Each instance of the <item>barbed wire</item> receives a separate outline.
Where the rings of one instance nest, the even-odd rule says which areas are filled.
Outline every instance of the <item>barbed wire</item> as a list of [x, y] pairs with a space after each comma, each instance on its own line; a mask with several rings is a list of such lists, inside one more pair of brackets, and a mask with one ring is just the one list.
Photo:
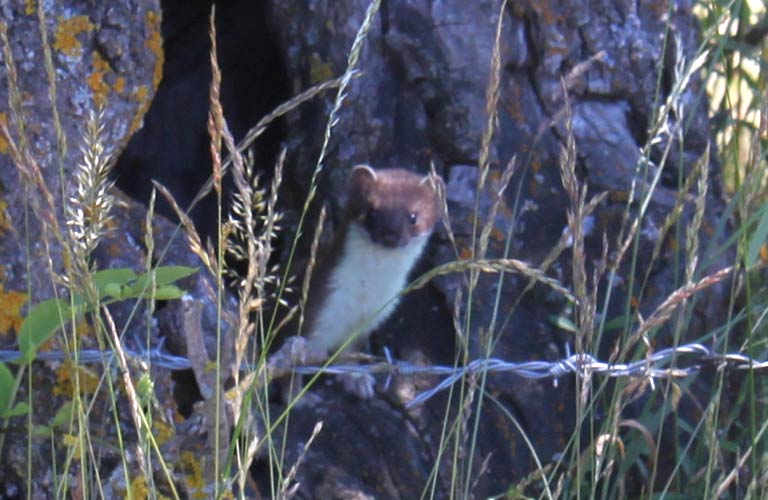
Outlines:
[[[387, 386], [392, 376], [427, 375], [444, 377], [435, 387], [420, 394], [405, 406], [412, 407], [423, 403], [438, 393], [446, 389], [464, 377], [484, 372], [513, 374], [528, 379], [552, 379], [556, 385], [559, 378], [571, 374], [583, 378], [596, 374], [614, 378], [621, 377], [658, 379], [683, 378], [694, 374], [707, 367], [718, 369], [749, 370], [759, 371], [768, 369], [768, 361], [759, 361], [740, 353], [719, 353], [698, 343], [691, 343], [657, 351], [643, 359], [628, 363], [610, 363], [602, 361], [589, 354], [574, 354], [557, 361], [528, 361], [516, 362], [493, 358], [474, 360], [464, 366], [443, 366], [439, 365], [421, 366], [392, 359], [387, 350], [385, 359], [367, 356], [368, 364], [336, 364], [325, 366], [297, 366], [293, 371], [299, 374], [312, 375], [319, 373], [343, 375], [348, 374], [387, 374]], [[173, 371], [192, 369], [192, 362], [187, 358], [170, 354], [160, 346], [149, 351], [124, 349], [125, 355], [129, 358]], [[75, 354], [52, 351], [40, 351], [35, 354], [35, 360], [48, 361], [60, 361], [76, 359], [82, 364], [111, 362], [115, 354], [109, 350], [81, 350]], [[0, 363], [19, 361], [22, 357], [20, 351], [0, 350]]]

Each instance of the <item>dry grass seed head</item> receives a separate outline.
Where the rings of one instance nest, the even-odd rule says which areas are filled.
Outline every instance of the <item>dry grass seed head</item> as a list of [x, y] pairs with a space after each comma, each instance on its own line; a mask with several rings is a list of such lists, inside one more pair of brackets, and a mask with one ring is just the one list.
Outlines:
[[109, 193], [114, 183], [108, 179], [112, 164], [111, 155], [105, 148], [104, 139], [103, 109], [89, 112], [81, 149], [82, 157], [75, 170], [75, 181], [74, 192], [66, 206], [69, 230], [73, 246], [74, 255], [79, 259], [83, 269], [87, 269], [87, 260], [107, 230], [107, 225], [111, 217], [110, 212], [115, 199]]

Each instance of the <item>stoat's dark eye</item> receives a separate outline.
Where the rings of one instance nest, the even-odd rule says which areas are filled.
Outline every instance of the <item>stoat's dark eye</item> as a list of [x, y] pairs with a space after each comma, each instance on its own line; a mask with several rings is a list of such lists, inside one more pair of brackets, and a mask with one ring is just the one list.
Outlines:
[[408, 219], [411, 225], [415, 225], [417, 222], [417, 214], [414, 212], [413, 212], [409, 214]]

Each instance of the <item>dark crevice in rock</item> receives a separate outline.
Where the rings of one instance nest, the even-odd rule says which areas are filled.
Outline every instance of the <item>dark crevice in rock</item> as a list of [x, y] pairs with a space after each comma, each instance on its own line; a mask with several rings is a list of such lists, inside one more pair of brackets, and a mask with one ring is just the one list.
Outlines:
[[[182, 208], [186, 208], [211, 173], [211, 162], [206, 125], [209, 103], [210, 68], [208, 26], [212, 0], [166, 0], [162, 2], [163, 13], [162, 28], [165, 56], [162, 81], [145, 119], [143, 128], [134, 135], [115, 167], [117, 186], [133, 197], [147, 203], [152, 187], [150, 180], [155, 179], [169, 188]], [[218, 60], [222, 75], [221, 99], [228, 124], [237, 141], [263, 116], [289, 97], [290, 93], [286, 71], [270, 23], [269, 3], [238, 0], [216, 3]], [[255, 144], [255, 169], [266, 174], [264, 181], [268, 182], [285, 130], [281, 121], [271, 127]], [[216, 234], [215, 200], [210, 195], [191, 213], [203, 238]], [[175, 219], [168, 205], [159, 198], [158, 212]], [[227, 193], [231, 188], [231, 181], [227, 181]]]
[[673, 89], [675, 82], [675, 69], [678, 56], [675, 43], [674, 31], [672, 27], [668, 27], [666, 35], [666, 41], [663, 47], [662, 60], [659, 62], [661, 74], [660, 85], [660, 103], [669, 96]]
[[171, 377], [174, 382], [173, 395], [176, 402], [179, 414], [186, 418], [192, 414], [193, 410], [193, 405], [197, 402], [203, 400], [193, 372], [190, 368], [190, 370], [179, 370], [171, 372]]
[[525, 22], [526, 27], [525, 32], [528, 39], [530, 49], [530, 55], [531, 59], [530, 63], [527, 67], [526, 75], [533, 94], [536, 98], [540, 109], [545, 113], [547, 108], [544, 97], [541, 93], [541, 86], [538, 81], [537, 75], [540, 65], [540, 59], [537, 46], [533, 35], [533, 27], [535, 23], [528, 17], [526, 17]]
[[626, 121], [628, 128], [636, 143], [639, 147], [647, 142], [648, 138], [649, 117], [648, 117], [647, 113], [628, 103], [626, 115]]

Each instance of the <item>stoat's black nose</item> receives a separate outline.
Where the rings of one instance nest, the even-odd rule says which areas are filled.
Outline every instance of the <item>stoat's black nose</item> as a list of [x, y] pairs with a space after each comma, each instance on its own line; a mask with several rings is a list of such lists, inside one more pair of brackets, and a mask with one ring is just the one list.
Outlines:
[[409, 240], [405, 215], [390, 211], [372, 209], [367, 212], [364, 223], [367, 231], [371, 238], [374, 242], [383, 246], [394, 248], [403, 246], [407, 244]]

